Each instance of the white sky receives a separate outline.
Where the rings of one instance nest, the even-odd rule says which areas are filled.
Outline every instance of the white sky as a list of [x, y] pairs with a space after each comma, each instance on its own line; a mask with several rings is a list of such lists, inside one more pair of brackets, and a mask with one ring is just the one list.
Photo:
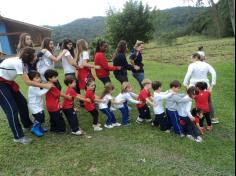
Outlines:
[[[36, 0], [38, 1], [32, 0], [0, 0], [0, 14], [5, 17], [25, 22], [37, 25], [46, 25], [55, 26], [65, 24], [79, 18], [89, 18], [93, 16], [106, 16], [106, 10], [110, 7], [117, 9], [122, 9], [123, 5], [126, 0]], [[143, 4], [148, 3], [149, 6], [153, 7], [157, 6], [157, 9], [163, 9], [170, 8], [178, 6], [188, 6], [187, 0], [142, 0]]]

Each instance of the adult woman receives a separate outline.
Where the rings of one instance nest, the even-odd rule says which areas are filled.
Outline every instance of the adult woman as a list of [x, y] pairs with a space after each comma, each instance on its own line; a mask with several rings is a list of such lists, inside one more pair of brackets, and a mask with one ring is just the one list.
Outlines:
[[[215, 87], [216, 81], [216, 73], [213, 67], [209, 64], [203, 61], [204, 57], [201, 57], [201, 55], [197, 53], [193, 53], [192, 56], [192, 63], [188, 66], [188, 70], [185, 76], [184, 80], [183, 85], [187, 87], [190, 86], [196, 86], [194, 85], [198, 82], [205, 82], [208, 86], [209, 89], [209, 85], [212, 89], [214, 85]], [[212, 121], [212, 123], [219, 123], [217, 119], [214, 119], [214, 109], [212, 105], [211, 98], [209, 98], [209, 105]], [[208, 73], [210, 73], [212, 77], [212, 81], [210, 85], [210, 83], [208, 77]], [[190, 83], [188, 86], [188, 82], [190, 78]]]
[[90, 79], [95, 80], [92, 74], [91, 69], [91, 68], [100, 69], [100, 66], [93, 65], [88, 63], [89, 59], [88, 44], [84, 39], [81, 39], [77, 41], [76, 46], [76, 61], [78, 65], [78, 81], [80, 90], [85, 89], [85, 83], [87, 79]]
[[96, 69], [96, 75], [99, 79], [99, 80], [103, 82], [104, 85], [109, 82], [111, 82], [109, 75], [110, 70], [111, 71], [119, 70], [122, 68], [119, 66], [109, 66], [108, 63], [107, 59], [105, 55], [105, 53], [107, 49], [108, 45], [106, 41], [100, 40], [97, 43], [95, 58], [94, 60], [95, 64], [101, 67], [100, 69]]
[[33, 86], [45, 88], [50, 89], [53, 85], [48, 83], [44, 84], [31, 81], [27, 75], [28, 69], [26, 66], [29, 64], [32, 64], [37, 60], [34, 48], [27, 47], [22, 49], [20, 53], [20, 57], [9, 58], [4, 60], [0, 65], [0, 104], [6, 115], [8, 120], [9, 125], [13, 133], [14, 137], [14, 142], [18, 142], [20, 143], [27, 144], [31, 142], [31, 139], [25, 137], [18, 118], [18, 112], [19, 112], [22, 124], [26, 128], [30, 128], [32, 124], [31, 120], [29, 118], [29, 113], [26, 99], [24, 97], [20, 91], [19, 87], [16, 83], [15, 80], [18, 75], [22, 75], [21, 76], [25, 84]]
[[144, 42], [142, 41], [138, 41], [137, 39], [137, 41], [132, 52], [131, 53], [130, 57], [131, 63], [135, 69], [132, 70], [132, 73], [134, 77], [138, 82], [142, 90], [143, 87], [141, 83], [143, 81], [144, 77], [144, 64], [142, 62], [142, 52], [144, 48]]
[[119, 66], [123, 69], [119, 70], [116, 70], [113, 72], [116, 79], [122, 84], [124, 82], [128, 82], [128, 79], [127, 70], [138, 69], [140, 68], [137, 66], [134, 67], [127, 62], [125, 54], [126, 53], [127, 45], [126, 41], [122, 40], [118, 43], [118, 44], [115, 52], [113, 56], [113, 65], [115, 66]]

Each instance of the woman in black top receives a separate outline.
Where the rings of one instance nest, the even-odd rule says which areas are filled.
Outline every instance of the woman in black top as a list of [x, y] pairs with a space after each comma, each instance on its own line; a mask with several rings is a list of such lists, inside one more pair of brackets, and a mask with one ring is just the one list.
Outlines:
[[122, 84], [124, 82], [128, 82], [128, 79], [127, 70], [139, 69], [136, 67], [134, 68], [130, 63], [129, 65], [126, 59], [125, 52], [126, 54], [127, 45], [126, 41], [122, 40], [118, 43], [118, 44], [115, 52], [113, 56], [113, 65], [116, 66], [121, 66], [122, 68], [121, 70], [117, 70], [113, 72], [116, 79]]

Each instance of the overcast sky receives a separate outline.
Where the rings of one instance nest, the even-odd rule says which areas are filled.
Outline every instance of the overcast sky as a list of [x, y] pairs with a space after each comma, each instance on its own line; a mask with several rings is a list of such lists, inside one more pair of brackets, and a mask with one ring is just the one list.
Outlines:
[[[46, 25], [55, 26], [65, 24], [79, 18], [89, 18], [93, 16], [106, 16], [106, 10], [110, 7], [117, 9], [122, 9], [123, 5], [126, 0], [36, 0], [38, 1], [32, 0], [0, 0], [0, 13], [2, 16], [25, 22], [37, 25]], [[142, 0], [143, 3], [148, 3], [149, 6], [154, 7], [156, 6], [157, 9], [165, 9], [174, 7], [179, 6], [183, 6], [192, 5], [194, 4], [188, 4], [186, 0]]]

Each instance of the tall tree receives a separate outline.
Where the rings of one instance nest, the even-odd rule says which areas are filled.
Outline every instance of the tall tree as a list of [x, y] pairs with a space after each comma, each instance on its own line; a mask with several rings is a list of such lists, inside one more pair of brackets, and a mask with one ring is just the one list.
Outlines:
[[230, 14], [231, 21], [234, 33], [235, 36], [235, 0], [228, 0], [228, 2]]
[[115, 47], [119, 41], [119, 40], [123, 39], [127, 41], [129, 49], [130, 48], [131, 48], [137, 40], [141, 40], [145, 42], [152, 38], [153, 30], [153, 26], [151, 18], [151, 13], [150, 8], [146, 3], [145, 7], [142, 2], [143, 1], [130, 0], [125, 3], [123, 8], [122, 11], [117, 12], [112, 9], [108, 9], [110, 10], [107, 12], [107, 20], [106, 29], [108, 37], [112, 46]]

